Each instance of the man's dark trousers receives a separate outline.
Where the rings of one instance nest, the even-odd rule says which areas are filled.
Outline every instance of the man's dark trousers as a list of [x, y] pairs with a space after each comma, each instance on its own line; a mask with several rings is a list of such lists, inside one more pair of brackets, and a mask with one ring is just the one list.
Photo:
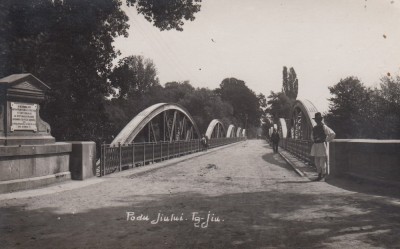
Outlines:
[[273, 143], [273, 150], [274, 152], [278, 152], [278, 143]]

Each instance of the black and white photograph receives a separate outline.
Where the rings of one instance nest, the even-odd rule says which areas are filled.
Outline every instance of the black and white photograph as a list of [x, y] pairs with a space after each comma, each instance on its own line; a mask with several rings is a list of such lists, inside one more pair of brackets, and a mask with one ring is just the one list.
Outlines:
[[400, 0], [14, 0], [0, 0], [0, 249], [109, 249], [229, 249], [388, 249], [400, 247]]

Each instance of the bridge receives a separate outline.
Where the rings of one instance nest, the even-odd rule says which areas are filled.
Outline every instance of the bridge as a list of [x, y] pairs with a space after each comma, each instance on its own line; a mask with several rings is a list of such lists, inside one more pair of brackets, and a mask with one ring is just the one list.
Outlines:
[[[96, 173], [101, 176], [131, 168], [155, 163], [189, 154], [198, 152], [206, 149], [201, 143], [202, 133], [208, 138], [208, 147], [213, 148], [246, 140], [246, 129], [230, 124], [224, 124], [221, 120], [215, 119], [210, 122], [206, 131], [200, 131], [191, 115], [183, 106], [169, 103], [159, 103], [145, 109], [131, 120], [114, 139], [110, 144], [102, 144], [100, 152], [101, 156]], [[400, 158], [390, 151], [397, 151], [400, 143], [396, 140], [385, 140], [335, 139], [328, 147], [329, 152], [328, 165], [329, 177], [356, 176], [364, 179], [383, 180], [387, 183], [397, 184], [400, 180]], [[274, 127], [278, 128], [281, 139], [279, 146], [290, 154], [282, 155], [293, 165], [299, 162], [308, 166], [301, 166], [296, 169], [302, 176], [313, 171], [313, 159], [310, 154], [312, 144], [311, 135], [312, 129], [316, 124], [312, 117], [319, 111], [310, 100], [297, 100], [293, 106], [290, 119], [280, 118], [269, 131], [270, 135]], [[383, 170], [378, 162], [385, 161], [385, 166]], [[357, 160], [353, 160], [352, 155], [357, 155]]]
[[[206, 131], [200, 131], [190, 114], [182, 106], [168, 103], [160, 103], [145, 109], [130, 122], [111, 143], [102, 145], [100, 161], [97, 168], [100, 176], [80, 181], [74, 181], [41, 189], [0, 195], [0, 240], [3, 248], [83, 248], [87, 247], [100, 248], [339, 248], [396, 248], [400, 243], [400, 197], [397, 185], [382, 185], [374, 181], [359, 181], [372, 178], [371, 173], [384, 178], [387, 183], [395, 182], [397, 175], [392, 165], [395, 155], [388, 156], [387, 151], [398, 147], [396, 141], [379, 141], [339, 140], [331, 143], [330, 154], [331, 177], [325, 182], [313, 182], [307, 177], [312, 171], [309, 149], [310, 130], [314, 123], [311, 118], [317, 110], [310, 101], [300, 100], [294, 105], [292, 118], [288, 120], [280, 119], [277, 125], [282, 138], [280, 145], [283, 157], [273, 152], [266, 140], [248, 140], [244, 129], [217, 119], [211, 120]], [[203, 133], [209, 138], [209, 148], [202, 146], [201, 137]], [[367, 158], [377, 158], [384, 162], [376, 166]], [[359, 168], [359, 160], [368, 167], [370, 173], [365, 173], [365, 168]], [[306, 173], [302, 178], [294, 168]], [[354, 153], [358, 160], [349, 157], [347, 153]], [[377, 149], [382, 145], [387, 150]]]
[[[160, 103], [148, 107], [132, 119], [115, 138], [110, 144], [103, 144], [101, 148], [101, 162], [97, 170], [99, 175], [101, 176], [126, 169], [162, 161], [191, 153], [195, 153], [205, 149], [201, 144], [201, 134], [194, 120], [188, 111], [180, 105], [168, 103]], [[275, 125], [278, 129], [281, 137], [280, 146], [290, 152], [297, 157], [312, 164], [310, 153], [312, 142], [310, 137], [312, 128], [315, 124], [312, 117], [318, 110], [309, 100], [298, 100], [293, 107], [292, 117], [289, 121], [282, 118]], [[246, 130], [231, 124], [224, 124], [221, 120], [213, 119], [205, 132], [205, 136], [209, 139], [209, 147], [212, 148], [236, 142], [242, 141], [246, 139]], [[272, 133], [273, 126], [269, 132]]]
[[245, 140], [246, 138], [246, 130], [229, 123], [227, 131], [221, 120], [215, 119], [211, 121], [204, 135], [207, 137], [207, 145], [202, 145], [201, 136], [200, 132], [194, 120], [188, 111], [183, 107], [177, 104], [164, 103], [160, 103], [151, 106], [142, 111], [129, 122], [115, 138], [110, 144], [103, 144], [101, 147], [101, 162], [97, 171], [100, 176], [135, 167], [154, 163], [216, 147]]

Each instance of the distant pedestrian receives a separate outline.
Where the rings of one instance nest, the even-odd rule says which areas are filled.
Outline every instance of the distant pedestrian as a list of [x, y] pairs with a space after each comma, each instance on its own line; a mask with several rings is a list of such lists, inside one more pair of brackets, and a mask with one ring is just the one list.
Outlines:
[[277, 153], [278, 151], [278, 146], [280, 138], [279, 134], [275, 128], [274, 127], [273, 132], [271, 135], [271, 139], [274, 153]]
[[325, 178], [328, 172], [327, 171], [328, 143], [334, 139], [336, 135], [334, 131], [322, 122], [323, 119], [321, 113], [317, 112], [314, 118], [316, 124], [313, 128], [312, 132], [312, 136], [313, 144], [311, 150], [311, 156], [314, 156], [315, 164], [317, 169], [318, 177], [313, 181], [319, 181]]
[[202, 145], [204, 150], [207, 150], [208, 148], [208, 138], [207, 136], [203, 134], [201, 140]]

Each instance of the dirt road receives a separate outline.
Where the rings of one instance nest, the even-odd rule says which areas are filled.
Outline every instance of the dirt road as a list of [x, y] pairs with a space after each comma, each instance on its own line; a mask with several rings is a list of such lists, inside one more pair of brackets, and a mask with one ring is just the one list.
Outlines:
[[33, 197], [0, 201], [0, 248], [400, 248], [400, 200], [393, 189], [372, 188], [342, 181], [324, 182], [311, 182], [306, 178], [298, 176], [263, 140], [250, 140], [229, 147], [220, 149], [180, 163], [141, 175], [134, 175], [130, 172], [110, 177], [99, 183], [67, 191]]

